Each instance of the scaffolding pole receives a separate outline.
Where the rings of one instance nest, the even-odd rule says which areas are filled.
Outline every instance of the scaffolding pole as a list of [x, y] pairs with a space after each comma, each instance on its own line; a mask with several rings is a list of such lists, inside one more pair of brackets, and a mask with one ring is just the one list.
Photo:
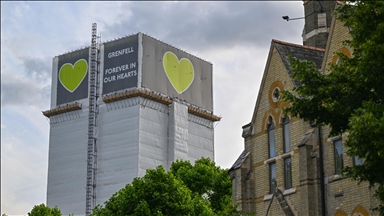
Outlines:
[[95, 134], [96, 120], [98, 108], [97, 103], [97, 85], [98, 57], [97, 29], [97, 24], [93, 22], [92, 27], [91, 54], [91, 63], [89, 73], [90, 77], [89, 82], [89, 104], [88, 127], [88, 135], [87, 158], [87, 170], [86, 193], [86, 216], [90, 215], [96, 203], [95, 195], [96, 180], [95, 176], [96, 172], [96, 141]]

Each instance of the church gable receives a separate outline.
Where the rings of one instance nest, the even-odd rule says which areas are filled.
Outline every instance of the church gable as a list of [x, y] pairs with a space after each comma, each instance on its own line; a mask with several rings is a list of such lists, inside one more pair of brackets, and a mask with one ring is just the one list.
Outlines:
[[322, 70], [328, 73], [327, 68], [328, 68], [327, 64], [331, 63], [333, 64], [337, 63], [338, 58], [336, 54], [334, 53], [339, 52], [343, 53], [349, 57], [351, 56], [352, 50], [348, 47], [344, 45], [343, 46], [343, 41], [352, 39], [351, 38], [348, 27], [344, 26], [345, 25], [334, 17], [333, 18], [331, 26], [330, 34], [325, 52], [325, 57], [322, 64]]
[[288, 56], [292, 56], [304, 60], [309, 60], [314, 61], [318, 68], [320, 68], [323, 59], [324, 49], [294, 44], [276, 40], [272, 40], [271, 47], [264, 73], [251, 123], [243, 127], [243, 131], [249, 131], [249, 128], [252, 127], [252, 133], [244, 133], [244, 135], [252, 135], [264, 133], [266, 129], [266, 121], [268, 116], [272, 117], [276, 122], [276, 124], [280, 124], [283, 116], [281, 109], [282, 108], [289, 105], [280, 100], [282, 90], [289, 90], [300, 84], [291, 78], [291, 69], [288, 60]]
[[[243, 136], [245, 139], [245, 150], [243, 154], [250, 152], [247, 158], [252, 165], [244, 169], [239, 169], [237, 165], [244, 156], [240, 155], [239, 160], [235, 162], [232, 170], [236, 169], [238, 173], [232, 172], [232, 180], [234, 187], [238, 188], [240, 184], [244, 184], [240, 189], [236, 190], [235, 202], [242, 201], [242, 209], [251, 209], [252, 205], [245, 204], [250, 200], [254, 200], [255, 204], [269, 203], [273, 193], [278, 191], [274, 190], [277, 186], [286, 188], [280, 192], [287, 194], [296, 192], [296, 185], [300, 185], [299, 178], [293, 178], [289, 181], [285, 182], [285, 178], [281, 171], [282, 167], [289, 166], [293, 176], [298, 176], [298, 170], [298, 160], [297, 156], [298, 148], [296, 145], [303, 139], [303, 136], [307, 130], [308, 124], [304, 124], [302, 120], [283, 115], [282, 108], [290, 105], [281, 100], [282, 95], [282, 91], [286, 90], [290, 91], [296, 86], [300, 84], [292, 79], [291, 75], [292, 73], [288, 59], [290, 55], [302, 60], [313, 60], [320, 70], [324, 49], [294, 44], [276, 40], [272, 40], [271, 46], [259, 91], [253, 116], [251, 122], [243, 127]], [[282, 207], [276, 207], [274, 203], [270, 214], [282, 214]], [[292, 211], [296, 211], [294, 207], [289, 207]], [[249, 191], [253, 191], [251, 195], [247, 195]], [[247, 187], [246, 184], [248, 184], [255, 187]]]
[[253, 129], [254, 134], [262, 133], [265, 129], [264, 128], [264, 115], [267, 113], [275, 119], [278, 119], [280, 113], [278, 109], [282, 104], [280, 100], [281, 92], [287, 88], [289, 89], [294, 87], [293, 83], [288, 73], [280, 55], [275, 45], [275, 42], [272, 42], [269, 60], [266, 65], [262, 83], [259, 90], [259, 94], [257, 100], [252, 121]]

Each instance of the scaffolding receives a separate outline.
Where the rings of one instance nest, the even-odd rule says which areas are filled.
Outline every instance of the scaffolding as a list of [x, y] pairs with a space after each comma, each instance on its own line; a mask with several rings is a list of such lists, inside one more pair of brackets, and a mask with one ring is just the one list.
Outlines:
[[88, 127], [88, 136], [87, 159], [87, 171], [86, 194], [86, 212], [85, 212], [87, 216], [91, 214], [92, 210], [95, 206], [96, 202], [95, 195], [96, 179], [95, 177], [97, 165], [96, 155], [97, 155], [95, 132], [97, 114], [98, 110], [97, 99], [98, 95], [97, 92], [98, 80], [97, 78], [98, 74], [99, 60], [98, 62], [99, 54], [98, 56], [99, 49], [97, 41], [97, 24], [93, 22], [92, 27], [91, 54], [91, 65], [89, 73], [90, 74], [89, 85], [89, 104]]

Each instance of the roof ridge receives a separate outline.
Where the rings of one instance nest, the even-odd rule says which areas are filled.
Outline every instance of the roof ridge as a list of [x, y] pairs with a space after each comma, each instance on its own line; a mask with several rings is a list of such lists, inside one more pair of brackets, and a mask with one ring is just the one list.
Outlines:
[[292, 46], [299, 47], [301, 48], [313, 50], [320, 51], [324, 52], [325, 50], [326, 49], [315, 47], [309, 46], [296, 44], [282, 41], [274, 39], [272, 39], [273, 42], [282, 44]]

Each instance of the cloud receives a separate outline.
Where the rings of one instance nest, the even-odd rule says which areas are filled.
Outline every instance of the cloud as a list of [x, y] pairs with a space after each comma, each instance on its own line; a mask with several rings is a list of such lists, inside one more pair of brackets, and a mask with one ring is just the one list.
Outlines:
[[[1, 98], [2, 107], [11, 106], [35, 106], [43, 108], [50, 100], [50, 86], [46, 85], [41, 85], [41, 83], [37, 82], [33, 79], [27, 76], [21, 76], [14, 73], [2, 73]], [[32, 73], [31, 77], [35, 76]]]
[[[216, 49], [220, 47], [231, 48], [237, 45], [261, 47], [265, 47], [265, 42], [271, 40], [270, 36], [275, 34], [277, 38], [282, 35], [300, 35], [302, 28], [298, 29], [296, 25], [292, 28], [286, 28], [292, 23], [287, 23], [281, 18], [292, 5], [285, 2], [200, 2], [131, 2], [123, 5], [117, 12], [119, 15], [114, 23], [106, 23], [102, 34], [108, 37], [119, 36], [134, 32], [142, 32], [158, 38], [174, 45], [189, 49]], [[296, 12], [302, 15], [302, 8], [298, 7]], [[127, 12], [130, 16], [124, 16]]]
[[35, 58], [28, 56], [24, 56], [19, 58], [22, 62], [23, 67], [24, 66], [27, 76], [30, 77], [36, 81], [40, 83], [45, 83], [50, 82], [51, 78], [51, 66], [49, 63], [48, 65], [49, 59]]
[[2, 51], [2, 62], [3, 62], [1, 70], [1, 98], [2, 106], [40, 106], [46, 104], [50, 101], [51, 69], [51, 62], [49, 58], [29, 55], [23, 51], [22, 47], [26, 47], [28, 42], [5, 38], [4, 40], [5, 44], [4, 46], [5, 56]]

